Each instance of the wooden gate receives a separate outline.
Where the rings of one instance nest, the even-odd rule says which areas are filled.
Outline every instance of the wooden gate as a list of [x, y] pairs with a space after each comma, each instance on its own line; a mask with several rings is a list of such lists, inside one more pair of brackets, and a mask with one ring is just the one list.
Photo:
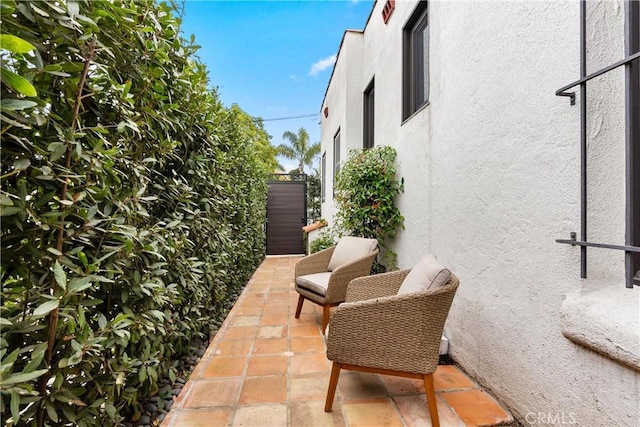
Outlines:
[[266, 230], [267, 240], [267, 255], [305, 254], [305, 249], [302, 227], [306, 225], [307, 220], [306, 185], [306, 175], [280, 174], [271, 174], [268, 181], [267, 218]]

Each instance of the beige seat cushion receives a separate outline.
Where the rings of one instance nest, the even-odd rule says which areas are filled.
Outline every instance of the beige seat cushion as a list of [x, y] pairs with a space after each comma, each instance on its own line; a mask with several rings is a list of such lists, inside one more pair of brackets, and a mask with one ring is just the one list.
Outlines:
[[339, 241], [333, 253], [328, 266], [328, 271], [332, 271], [341, 266], [352, 262], [367, 255], [375, 250], [377, 246], [377, 240], [350, 236], [343, 236]]
[[313, 292], [321, 296], [325, 296], [326, 294], [331, 273], [329, 272], [324, 272], [320, 273], [316, 273], [302, 276], [300, 276], [295, 280], [298, 286]]
[[405, 278], [398, 291], [398, 295], [422, 291], [445, 285], [449, 280], [451, 276], [451, 271], [437, 261], [434, 255], [429, 254], [424, 256]]

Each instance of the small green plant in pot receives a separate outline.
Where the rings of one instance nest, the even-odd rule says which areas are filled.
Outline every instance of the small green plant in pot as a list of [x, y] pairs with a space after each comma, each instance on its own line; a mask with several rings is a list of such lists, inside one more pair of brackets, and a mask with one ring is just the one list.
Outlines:
[[382, 264], [374, 264], [374, 272], [380, 272], [397, 268], [397, 254], [389, 248], [389, 242], [393, 239], [400, 228], [404, 228], [404, 219], [395, 203], [395, 197], [404, 191], [404, 179], [396, 178], [396, 168], [395, 164], [396, 152], [394, 148], [387, 146], [378, 146], [364, 151], [352, 150], [346, 162], [342, 165], [337, 177], [335, 198], [338, 209], [336, 220], [340, 229], [347, 234], [369, 238], [376, 238], [382, 253]]

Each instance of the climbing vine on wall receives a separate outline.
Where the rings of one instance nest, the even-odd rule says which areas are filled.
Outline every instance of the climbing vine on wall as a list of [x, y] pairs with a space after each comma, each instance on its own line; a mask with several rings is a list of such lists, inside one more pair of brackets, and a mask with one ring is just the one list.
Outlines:
[[382, 251], [382, 269], [394, 269], [397, 265], [397, 254], [391, 250], [389, 244], [399, 229], [404, 227], [404, 218], [395, 202], [396, 197], [404, 191], [404, 178], [397, 179], [395, 165], [396, 151], [390, 146], [377, 146], [371, 149], [360, 151], [353, 150], [337, 175], [335, 199], [338, 210], [336, 216], [339, 228], [352, 235], [370, 238], [376, 238]]

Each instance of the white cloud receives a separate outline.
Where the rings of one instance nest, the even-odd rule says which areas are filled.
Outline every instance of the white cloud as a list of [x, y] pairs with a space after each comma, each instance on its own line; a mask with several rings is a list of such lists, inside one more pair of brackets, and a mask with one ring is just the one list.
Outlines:
[[309, 76], [316, 76], [320, 72], [325, 70], [331, 67], [335, 64], [337, 57], [335, 54], [331, 56], [320, 60], [313, 64], [309, 72]]
[[290, 77], [289, 75], [290, 79], [296, 81], [294, 80], [298, 80], [298, 76], [296, 75], [290, 75]]

